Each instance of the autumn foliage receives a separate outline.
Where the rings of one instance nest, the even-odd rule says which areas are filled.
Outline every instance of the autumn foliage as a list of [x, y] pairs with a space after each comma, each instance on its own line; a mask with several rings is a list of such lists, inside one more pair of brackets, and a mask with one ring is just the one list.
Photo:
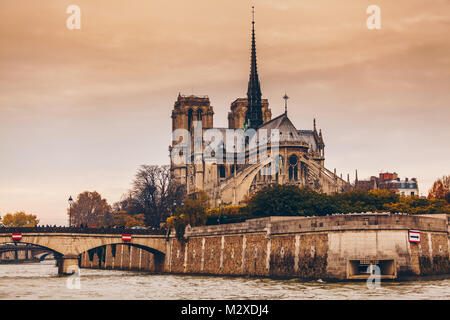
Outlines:
[[97, 227], [104, 226], [108, 213], [112, 210], [105, 198], [104, 200], [99, 193], [95, 191], [91, 192], [90, 191], [86, 191], [80, 194], [79, 193], [77, 200], [73, 204], [68, 210], [68, 214], [71, 219], [71, 225], [79, 226], [82, 225]]
[[428, 199], [438, 199], [445, 200], [449, 205], [450, 203], [450, 175], [448, 176], [444, 176], [436, 181], [434, 183], [431, 189], [429, 190]]
[[116, 211], [109, 214], [107, 219], [106, 224], [109, 227], [116, 227], [131, 228], [137, 226], [145, 227], [145, 218], [143, 214], [139, 214], [133, 215], [129, 214], [125, 211]]
[[21, 211], [13, 214], [9, 213], [5, 214], [1, 220], [1, 221], [5, 226], [6, 227], [34, 227], [38, 225], [39, 221], [36, 215], [30, 214], [26, 214], [25, 212]]

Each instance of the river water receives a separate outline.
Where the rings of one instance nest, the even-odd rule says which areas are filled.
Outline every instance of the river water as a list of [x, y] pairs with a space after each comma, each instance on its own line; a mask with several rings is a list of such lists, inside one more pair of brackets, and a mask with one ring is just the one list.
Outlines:
[[278, 280], [255, 278], [247, 278], [167, 275], [160, 275], [131, 271], [81, 269], [79, 276], [63, 277], [58, 277], [54, 261], [49, 260], [38, 263], [7, 265], [0, 265], [0, 299], [157, 299], [167, 300], [180, 299], [308, 299], [450, 299], [450, 279], [394, 282], [381, 282], [379, 287], [369, 289], [365, 282], [328, 283], [320, 281], [303, 282], [298, 280]]

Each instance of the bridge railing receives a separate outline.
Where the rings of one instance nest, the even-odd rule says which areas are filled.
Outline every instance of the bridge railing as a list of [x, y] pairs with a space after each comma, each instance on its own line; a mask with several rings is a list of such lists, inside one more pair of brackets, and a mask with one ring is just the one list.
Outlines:
[[91, 234], [121, 234], [144, 235], [165, 235], [168, 231], [165, 229], [136, 229], [114, 228], [92, 228], [70, 227], [55, 227], [40, 226], [36, 227], [16, 227], [12, 228], [8, 227], [0, 227], [0, 234], [11, 233], [68, 233]]

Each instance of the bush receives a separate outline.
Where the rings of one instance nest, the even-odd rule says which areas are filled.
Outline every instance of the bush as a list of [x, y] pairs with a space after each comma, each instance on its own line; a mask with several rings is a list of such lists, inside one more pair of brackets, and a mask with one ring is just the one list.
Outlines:
[[331, 201], [330, 197], [325, 194], [319, 193], [311, 189], [305, 188], [300, 188], [294, 185], [273, 185], [262, 189], [249, 199], [248, 204], [248, 210], [249, 214], [256, 217], [277, 216], [293, 216], [300, 215], [304, 216], [319, 215], [324, 215], [335, 212], [335, 204]]
[[218, 224], [220, 219], [221, 224], [240, 222], [244, 221], [252, 217], [247, 213], [247, 205], [229, 205], [222, 207], [218, 208], [218, 207], [207, 210], [207, 218], [206, 225], [211, 225]]

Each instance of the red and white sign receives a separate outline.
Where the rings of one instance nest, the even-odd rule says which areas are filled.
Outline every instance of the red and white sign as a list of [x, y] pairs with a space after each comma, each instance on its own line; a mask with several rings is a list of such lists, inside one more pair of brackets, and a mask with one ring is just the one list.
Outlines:
[[22, 238], [22, 233], [12, 233], [12, 240], [16, 241], [20, 241]]
[[122, 237], [122, 241], [126, 242], [130, 242], [132, 238], [132, 237], [131, 235], [123, 234]]
[[420, 236], [420, 231], [410, 230], [409, 233], [409, 242], [414, 243], [420, 243], [421, 239]]

